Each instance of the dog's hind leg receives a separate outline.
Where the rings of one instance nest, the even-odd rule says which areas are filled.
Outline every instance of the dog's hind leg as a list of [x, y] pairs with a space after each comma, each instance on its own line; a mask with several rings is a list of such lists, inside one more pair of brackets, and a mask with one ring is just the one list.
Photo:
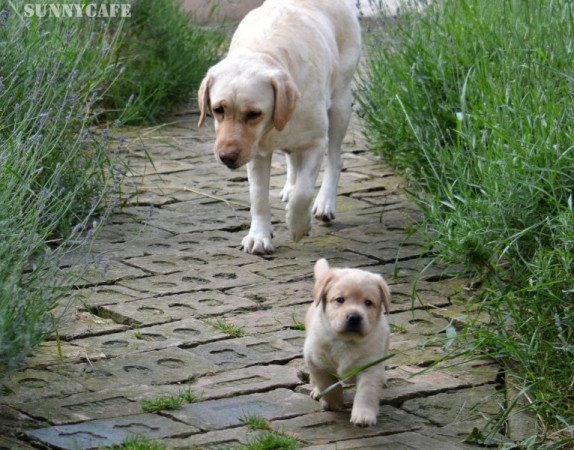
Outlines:
[[337, 188], [342, 167], [341, 158], [341, 145], [349, 124], [351, 113], [352, 98], [350, 87], [340, 94], [334, 97], [330, 108], [328, 112], [329, 122], [329, 129], [328, 133], [329, 139], [328, 147], [327, 162], [323, 179], [320, 190], [315, 200], [313, 208], [313, 213], [316, 218], [323, 221], [328, 222], [335, 218]]
[[293, 166], [292, 158], [293, 156], [289, 154], [286, 154], [286, 181], [284, 186], [280, 194], [281, 200], [286, 203], [289, 201], [289, 196], [296, 182], [296, 172]]
[[295, 174], [295, 184], [289, 194], [289, 201], [287, 205], [287, 212], [286, 219], [293, 241], [297, 242], [307, 235], [311, 228], [311, 205], [313, 198], [315, 185], [326, 145], [326, 138], [320, 140], [315, 148], [308, 149], [298, 152], [293, 152], [290, 156], [292, 164], [292, 168]]

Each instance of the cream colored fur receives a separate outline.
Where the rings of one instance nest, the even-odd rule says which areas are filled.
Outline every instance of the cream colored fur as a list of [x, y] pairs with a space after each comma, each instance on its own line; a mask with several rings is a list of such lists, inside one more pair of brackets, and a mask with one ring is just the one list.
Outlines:
[[[214, 150], [217, 157], [232, 170], [247, 164], [250, 189], [252, 222], [249, 234], [242, 240], [243, 249], [250, 253], [269, 253], [273, 251], [269, 190], [272, 151], [281, 150], [287, 154], [287, 180], [280, 196], [287, 204], [286, 218], [293, 240], [298, 241], [311, 230], [311, 212], [319, 219], [326, 221], [334, 219], [336, 194], [341, 167], [340, 149], [351, 115], [351, 83], [360, 55], [360, 30], [355, 11], [349, 0], [267, 0], [262, 6], [249, 13], [240, 24], [233, 37], [227, 57], [209, 70], [199, 89], [200, 126], [204, 123], [206, 115], [210, 110], [215, 118], [216, 141]], [[315, 184], [324, 153], [328, 158], [323, 183], [313, 205]]]
[[[331, 269], [325, 259], [320, 259], [315, 266], [314, 302], [308, 309], [305, 320], [306, 330], [306, 338], [304, 346], [304, 358], [309, 371], [313, 389], [310, 395], [315, 399], [320, 392], [337, 381], [342, 374], [376, 360], [386, 355], [388, 351], [390, 332], [385, 312], [389, 311], [390, 291], [382, 276], [358, 269]], [[371, 426], [376, 424], [380, 398], [385, 378], [385, 367], [383, 362], [360, 373], [356, 378], [356, 391], [351, 414], [351, 423], [360, 426]], [[320, 400], [325, 410], [334, 410], [343, 407], [343, 391], [340, 386]]]

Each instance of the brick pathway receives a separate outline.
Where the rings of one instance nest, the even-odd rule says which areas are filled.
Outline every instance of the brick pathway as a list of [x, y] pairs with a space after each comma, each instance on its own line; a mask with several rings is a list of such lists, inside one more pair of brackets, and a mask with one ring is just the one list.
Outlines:
[[[63, 313], [60, 350], [55, 340], [49, 341], [28, 362], [28, 368], [12, 376], [0, 401], [0, 448], [24, 449], [40, 443], [51, 448], [75, 449], [96, 448], [119, 443], [136, 433], [160, 440], [169, 448], [232, 448], [246, 442], [258, 433], [245, 428], [241, 418], [254, 414], [266, 418], [274, 429], [294, 434], [306, 448], [385, 448], [442, 449], [471, 448], [461, 441], [474, 427], [481, 427], [505, 400], [496, 385], [498, 366], [486, 363], [473, 363], [416, 374], [443, 354], [445, 328], [462, 313], [454, 299], [460, 294], [462, 282], [450, 279], [437, 268], [429, 269], [416, 283], [416, 301], [411, 298], [416, 277], [429, 260], [420, 237], [407, 237], [420, 215], [405, 195], [402, 179], [368, 150], [356, 123], [352, 125], [344, 145], [344, 170], [340, 184], [337, 219], [330, 227], [315, 223], [311, 236], [296, 244], [289, 241], [279, 192], [284, 181], [283, 158], [276, 154], [272, 174], [272, 196], [276, 253], [264, 258], [243, 253], [237, 248], [249, 224], [248, 189], [245, 170], [232, 172], [216, 162], [212, 154], [213, 131], [209, 126], [196, 130], [197, 115], [176, 115], [171, 124], [159, 128], [126, 130], [127, 139], [122, 154], [131, 169], [126, 189], [132, 193], [127, 206], [114, 215], [93, 246], [92, 255], [62, 272], [87, 268], [76, 290], [76, 299]], [[332, 265], [359, 267], [383, 273], [393, 290], [391, 351], [400, 353], [390, 361], [389, 384], [381, 404], [379, 423], [371, 429], [354, 428], [349, 422], [350, 410], [322, 413], [317, 402], [310, 399], [301, 355], [304, 332], [297, 326], [311, 300], [313, 263], [320, 257], [326, 257]], [[141, 401], [165, 395], [176, 395], [188, 387], [202, 395], [202, 402], [182, 405], [178, 410], [144, 413]], [[233, 337], [213, 325], [222, 320], [241, 329], [243, 336]]]

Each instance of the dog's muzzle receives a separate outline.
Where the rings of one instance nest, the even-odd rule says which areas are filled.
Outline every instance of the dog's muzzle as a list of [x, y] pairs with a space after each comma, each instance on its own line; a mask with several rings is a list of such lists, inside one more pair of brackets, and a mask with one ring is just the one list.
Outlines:
[[355, 333], [360, 333], [362, 328], [363, 319], [361, 315], [360, 314], [352, 313], [353, 314], [348, 314], [346, 317], [346, 323], [345, 330], [346, 332]]
[[231, 152], [219, 153], [219, 158], [223, 164], [225, 164], [228, 168], [233, 170], [238, 168], [239, 167], [238, 162], [239, 156], [239, 152], [237, 151], [229, 151]]

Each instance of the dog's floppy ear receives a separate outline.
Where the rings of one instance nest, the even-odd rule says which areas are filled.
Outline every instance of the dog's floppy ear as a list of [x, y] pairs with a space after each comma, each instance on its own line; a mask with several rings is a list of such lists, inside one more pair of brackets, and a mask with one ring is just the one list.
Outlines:
[[386, 313], [389, 314], [390, 312], [390, 306], [391, 292], [389, 287], [385, 281], [382, 276], [379, 275], [377, 276], [378, 280], [378, 284], [381, 297], [382, 303], [384, 306]]
[[274, 93], [274, 100], [273, 123], [275, 128], [279, 131], [283, 130], [287, 123], [290, 119], [295, 109], [297, 101], [301, 95], [290, 76], [285, 72], [282, 71], [275, 74], [271, 77], [271, 83]]
[[212, 84], [213, 80], [213, 75], [207, 74], [204, 79], [203, 79], [198, 92], [198, 101], [200, 113], [200, 117], [197, 126], [199, 129], [204, 124], [206, 116], [207, 111], [211, 109], [209, 90]]
[[325, 300], [325, 295], [327, 290], [330, 283], [334, 277], [334, 273], [329, 273], [330, 268], [326, 260], [323, 258], [317, 261], [314, 268], [315, 284], [313, 289], [314, 301], [315, 305], [319, 305], [323, 301]]

